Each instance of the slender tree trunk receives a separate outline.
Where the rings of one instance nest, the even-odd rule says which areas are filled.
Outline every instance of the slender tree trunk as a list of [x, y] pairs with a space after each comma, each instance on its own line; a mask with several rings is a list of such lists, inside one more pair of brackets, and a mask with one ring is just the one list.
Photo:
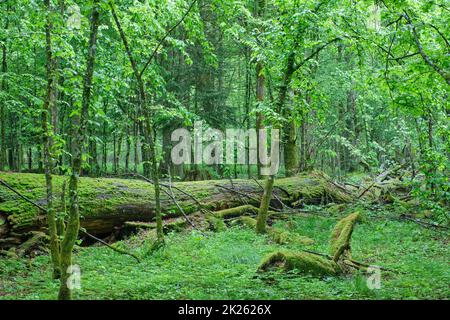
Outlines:
[[78, 185], [82, 164], [82, 154], [85, 138], [89, 113], [89, 107], [95, 58], [97, 36], [99, 21], [98, 0], [93, 0], [90, 35], [89, 41], [88, 54], [86, 61], [86, 70], [84, 78], [81, 111], [78, 115], [76, 112], [73, 116], [73, 127], [74, 137], [72, 145], [72, 172], [69, 185], [70, 205], [68, 220], [64, 237], [61, 244], [61, 282], [59, 296], [60, 300], [71, 300], [71, 289], [68, 282], [72, 264], [72, 251], [79, 232], [80, 221], [79, 216], [78, 193]]
[[[257, 218], [256, 231], [258, 233], [265, 233], [266, 229], [267, 216], [274, 183], [274, 175], [268, 175], [265, 180], [264, 193], [261, 200], [259, 211]], [[264, 103], [265, 93], [265, 78], [263, 72], [263, 65], [259, 60], [256, 67], [256, 95], [258, 103]], [[260, 0], [255, 4], [258, 6], [256, 10], [257, 16], [262, 17], [264, 12], [265, 4], [265, 0]], [[264, 126], [263, 123], [263, 117], [261, 114], [257, 114], [256, 128], [258, 133]], [[257, 132], [258, 137], [258, 176], [262, 175], [261, 174], [260, 158], [259, 154], [260, 150], [260, 137]]]
[[37, 146], [38, 163], [38, 172], [40, 173], [44, 172], [43, 165], [42, 148], [40, 142]]
[[[256, 98], [258, 103], [263, 103], [264, 99], [265, 83], [265, 77], [262, 72], [263, 68], [262, 62], [258, 62], [256, 68]], [[264, 128], [264, 117], [259, 111], [256, 115], [256, 129], [257, 135], [260, 130]], [[259, 160], [260, 158], [260, 142], [257, 138], [257, 175], [259, 179], [261, 176], [261, 165]]]
[[127, 124], [126, 135], [126, 146], [125, 165], [125, 172], [128, 173], [129, 173], [130, 156], [131, 150], [131, 142], [130, 129], [128, 125]]
[[[250, 114], [251, 92], [251, 84], [250, 61], [250, 50], [247, 46], [245, 49], [245, 61], [246, 71], [245, 69], [246, 74], [245, 79], [246, 83], [245, 102], [245, 107], [246, 125], [247, 133], [250, 129]], [[249, 180], [251, 178], [251, 174], [250, 153], [250, 139], [247, 139], [246, 143], [247, 157], [247, 176]]]
[[89, 145], [89, 149], [88, 147], [90, 157], [89, 160], [89, 175], [92, 176], [97, 176], [99, 172], [98, 158], [97, 147], [97, 131], [93, 126], [89, 126], [88, 133]]
[[134, 125], [134, 169], [134, 173], [137, 173], [138, 171], [139, 159], [139, 127], [136, 121], [133, 125]]
[[[0, 124], [1, 128], [0, 163], [0, 170], [5, 170], [7, 159], [7, 154], [6, 131], [6, 103], [4, 98], [0, 106]], [[2, 45], [2, 73], [3, 75], [2, 80], [0, 83], [1, 87], [1, 91], [7, 90], [7, 79], [6, 75], [7, 69], [7, 39], [4, 39]], [[9, 20], [7, 19], [5, 29], [6, 31], [8, 28]], [[8, 7], [6, 14], [8, 14], [9, 8], [9, 4]]]
[[172, 173], [172, 175], [174, 174], [174, 170], [171, 166], [171, 135], [172, 127], [171, 125], [167, 125], [167, 126], [163, 128], [162, 138], [163, 148], [163, 156], [161, 160], [160, 168], [160, 172], [162, 175]]
[[[107, 155], [108, 157], [107, 150], [107, 144], [108, 140], [107, 131], [107, 122], [105, 119], [103, 123], [102, 134], [103, 137], [102, 142], [102, 168], [103, 174], [107, 174]], [[108, 104], [106, 100], [103, 105], [103, 111], [105, 115], [107, 112]]]
[[266, 232], [266, 226], [268, 211], [270, 205], [270, 201], [272, 196], [273, 187], [274, 183], [274, 177], [275, 176], [271, 175], [265, 179], [264, 193], [262, 197], [258, 215], [257, 218], [256, 232], [261, 234]]
[[[432, 108], [428, 107], [427, 120], [427, 124], [428, 128], [427, 133], [428, 141], [429, 153], [433, 152], [433, 118], [432, 114], [431, 109]], [[433, 178], [436, 174], [437, 169], [435, 164], [433, 164], [430, 168], [430, 174]], [[433, 182], [430, 183], [430, 188], [434, 197], [435, 193], [436, 195], [436, 184]]]
[[113, 173], [116, 174], [117, 174], [117, 134], [115, 130], [113, 133]]
[[[256, 95], [257, 103], [261, 105], [264, 101], [265, 89], [265, 76], [263, 72], [264, 66], [262, 61], [258, 60], [256, 66]], [[266, 5], [265, 0], [256, 0], [255, 3], [255, 17], [261, 18], [264, 16], [265, 6]], [[258, 133], [260, 129], [264, 129], [264, 117], [259, 111], [256, 115], [256, 132]], [[257, 174], [259, 179], [261, 176], [261, 166], [259, 161], [257, 161]], [[260, 149], [259, 145], [260, 143], [259, 139], [257, 139], [257, 159], [259, 160], [260, 156]]]
[[47, 198], [47, 214], [48, 230], [50, 238], [50, 249], [53, 266], [53, 278], [59, 278], [61, 274], [60, 267], [60, 245], [57, 233], [56, 216], [56, 212], [53, 203], [53, 187], [52, 178], [53, 162], [52, 158], [53, 136], [53, 129], [51, 125], [53, 122], [53, 112], [55, 111], [56, 97], [56, 62], [52, 50], [52, 42], [51, 33], [53, 28], [51, 15], [52, 11], [50, 0], [45, 0], [45, 4], [47, 12], [45, 32], [46, 36], [47, 80], [47, 89], [43, 109], [41, 116], [43, 135], [43, 144], [44, 162], [46, 182]]
[[16, 156], [17, 160], [16, 161], [17, 171], [20, 172], [22, 171], [23, 157], [23, 146], [21, 142], [22, 140], [21, 136], [22, 134], [22, 122], [20, 118], [18, 118], [18, 126], [16, 138], [17, 142], [16, 147]]
[[298, 167], [297, 129], [293, 117], [292, 106], [287, 107], [286, 104], [289, 86], [294, 72], [295, 56], [295, 52], [291, 52], [288, 57], [285, 71], [283, 77], [282, 84], [279, 90], [279, 96], [277, 106], [277, 112], [284, 115], [284, 118], [289, 121], [283, 132], [285, 173], [287, 177], [291, 176], [297, 173]]
[[[307, 137], [308, 131], [308, 113], [306, 112], [305, 111], [302, 115], [300, 131], [301, 135], [300, 137], [301, 141], [300, 162], [299, 167], [301, 172], [306, 171], [308, 168], [307, 158], [308, 146], [308, 141]], [[309, 97], [309, 96], [308, 92], [307, 95], [307, 101]]]
[[144, 82], [140, 73], [136, 62], [134, 58], [130, 47], [115, 10], [114, 4], [110, 1], [109, 3], [116, 25], [118, 29], [128, 57], [133, 70], [134, 75], [138, 85], [139, 98], [140, 105], [144, 118], [144, 131], [145, 145], [149, 152], [151, 168], [151, 172], [154, 185], [155, 195], [155, 211], [157, 227], [157, 237], [159, 241], [163, 241], [164, 237], [162, 226], [162, 220], [160, 202], [160, 193], [159, 176], [157, 160], [155, 147], [156, 141], [155, 136], [154, 138], [153, 113], [149, 109]]
[[30, 146], [28, 149], [28, 171], [31, 172], [32, 170], [33, 157], [32, 154], [32, 149]]
[[116, 166], [117, 174], [119, 171], [120, 173], [120, 163], [122, 148], [123, 137], [123, 133], [121, 132], [119, 135], [119, 137], [117, 143]]
[[90, 144], [91, 144], [90, 148], [91, 158], [91, 169], [92, 175], [97, 176], [99, 173], [98, 155], [97, 148], [97, 142], [95, 138], [91, 140]]

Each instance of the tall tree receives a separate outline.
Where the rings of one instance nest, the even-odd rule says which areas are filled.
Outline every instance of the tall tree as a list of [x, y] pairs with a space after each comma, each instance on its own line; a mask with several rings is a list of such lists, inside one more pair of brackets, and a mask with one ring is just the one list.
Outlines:
[[50, 238], [50, 249], [53, 265], [53, 278], [60, 278], [60, 245], [57, 230], [56, 211], [54, 207], [53, 185], [52, 181], [53, 161], [52, 149], [53, 147], [53, 136], [54, 134], [52, 125], [53, 121], [56, 102], [56, 88], [57, 78], [56, 61], [54, 57], [52, 46], [52, 31], [53, 27], [52, 18], [53, 10], [51, 6], [50, 0], [45, 0], [46, 14], [46, 25], [45, 29], [46, 41], [46, 61], [47, 83], [46, 95], [41, 116], [43, 137], [43, 144], [44, 164], [46, 181], [47, 201], [47, 214], [48, 230]]
[[59, 300], [71, 300], [71, 288], [68, 282], [72, 263], [72, 252], [78, 235], [80, 223], [80, 218], [78, 200], [78, 188], [79, 178], [82, 167], [84, 145], [86, 140], [87, 126], [89, 115], [89, 107], [91, 96], [92, 82], [93, 78], [99, 21], [99, 0], [92, 0], [92, 12], [90, 20], [90, 32], [87, 57], [86, 62], [86, 68], [83, 81], [83, 88], [81, 108], [80, 112], [75, 112], [72, 119], [73, 136], [72, 147], [72, 171], [69, 185], [70, 207], [65, 234], [61, 244], [61, 282], [59, 296]]
[[[7, 112], [6, 103], [6, 96], [5, 94], [1, 101], [0, 110], [0, 127], [1, 125], [0, 134], [0, 170], [4, 170], [6, 165], [7, 159], [7, 154], [6, 131], [6, 116]], [[1, 64], [2, 78], [0, 82], [0, 91], [6, 91], [7, 89], [7, 38], [5, 37], [2, 41], [1, 45], [2, 53], [2, 60]], [[10, 17], [6, 16], [5, 21], [5, 29], [3, 30], [8, 30], [9, 24], [9, 18]], [[9, 10], [9, 3], [6, 3], [6, 9], [5, 11], [8, 16]]]

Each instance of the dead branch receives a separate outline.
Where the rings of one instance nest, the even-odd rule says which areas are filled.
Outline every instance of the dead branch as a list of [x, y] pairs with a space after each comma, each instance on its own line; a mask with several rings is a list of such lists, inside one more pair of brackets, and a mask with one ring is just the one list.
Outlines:
[[417, 218], [413, 218], [407, 215], [404, 215], [404, 214], [400, 216], [400, 220], [401, 219], [413, 222], [427, 228], [439, 228], [447, 230], [449, 230], [450, 228], [449, 228], [445, 226], [434, 223], [427, 222]]
[[164, 189], [162, 189], [172, 200], [180, 211], [184, 217], [187, 222], [195, 229], [199, 231], [203, 234], [195, 225], [189, 218], [183, 209], [179, 204], [175, 197], [174, 193], [173, 193], [171, 176], [170, 169], [170, 165], [168, 169], [169, 181], [169, 189], [170, 193], [168, 192]]
[[[200, 211], [206, 214], [207, 213], [213, 213], [208, 209], [206, 209], [204, 205], [195, 197], [187, 192], [171, 184], [171, 186], [168, 185], [160, 182], [160, 186], [167, 188], [172, 188], [177, 191], [187, 196], [193, 200], [197, 205], [199, 207]], [[143, 180], [152, 184], [154, 184], [152, 180], [146, 177], [136, 173], [129, 173], [127, 175], [139, 178]]]
[[378, 184], [379, 184], [385, 180], [388, 176], [396, 172], [405, 166], [407, 164], [403, 164], [390, 169], [386, 170], [376, 177], [372, 183], [357, 197], [357, 199], [361, 199], [368, 191]]
[[34, 202], [30, 199], [23, 195], [8, 184], [4, 181], [0, 179], [0, 184], [4, 186], [11, 191], [27, 202], [35, 206], [41, 210], [46, 213], [47, 211], [47, 209]]
[[[293, 210], [294, 209], [288, 206], [274, 193], [273, 194], [274, 198], [285, 208], [289, 210]], [[254, 178], [253, 179], [258, 186], [264, 191], [264, 187]]]

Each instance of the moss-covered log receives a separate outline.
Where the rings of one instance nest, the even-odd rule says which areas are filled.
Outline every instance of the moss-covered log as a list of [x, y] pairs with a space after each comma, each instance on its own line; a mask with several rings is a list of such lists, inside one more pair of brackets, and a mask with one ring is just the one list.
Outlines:
[[268, 271], [275, 268], [281, 268], [287, 271], [296, 270], [302, 273], [306, 273], [320, 276], [327, 275], [335, 275], [340, 273], [340, 266], [331, 260], [320, 256], [305, 252], [277, 251], [266, 256], [261, 263], [258, 270], [260, 272]]
[[[270, 254], [263, 259], [258, 270], [261, 272], [276, 268], [281, 268], [285, 270], [296, 270], [302, 273], [309, 273], [317, 275], [335, 275], [350, 272], [349, 268], [358, 269], [362, 267], [351, 259], [351, 238], [354, 227], [359, 218], [359, 213], [353, 213], [339, 221], [333, 230], [330, 243], [330, 256], [323, 254], [318, 254], [302, 252], [277, 251]], [[256, 222], [249, 221], [252, 218], [245, 217], [243, 222], [251, 225]]]
[[351, 238], [353, 231], [355, 225], [359, 217], [359, 213], [354, 213], [340, 220], [336, 225], [332, 233], [330, 244], [330, 254], [333, 258], [333, 261], [338, 262], [341, 257], [345, 257], [347, 259], [351, 259]]
[[242, 205], [244, 206], [240, 206], [232, 208], [221, 210], [214, 213], [214, 215], [218, 218], [227, 219], [240, 216], [247, 214], [254, 214], [254, 215], [258, 214], [258, 208], [255, 207], [251, 205]]
[[[301, 245], [306, 245], [314, 243], [314, 240], [305, 236], [298, 235], [279, 228], [273, 227], [266, 227], [266, 232], [270, 239], [274, 242], [278, 244], [284, 244], [293, 243]], [[242, 216], [238, 221], [250, 228], [256, 229], [257, 222], [256, 219], [246, 216]]]
[[[148, 222], [153, 221], [155, 214], [155, 206], [153, 186], [147, 182], [133, 179], [87, 178], [80, 178], [79, 191], [79, 200], [81, 219], [81, 226], [91, 233], [99, 235], [108, 233], [121, 226], [127, 221], [137, 221]], [[210, 210], [217, 211], [236, 207], [242, 204], [242, 197], [232, 191], [233, 187], [242, 194], [248, 194], [251, 198], [246, 199], [250, 205], [259, 206], [252, 198], [257, 199], [261, 198], [261, 189], [254, 181], [244, 180], [234, 180], [232, 185], [226, 180], [221, 181], [209, 181], [179, 182], [174, 184], [174, 190], [177, 200], [188, 215], [199, 210], [198, 205], [188, 194], [192, 195]], [[7, 189], [0, 187], [0, 249], [22, 242], [29, 238], [29, 231], [45, 230], [46, 226], [45, 215], [35, 206], [25, 201]], [[350, 201], [349, 196], [339, 190], [329, 181], [320, 174], [313, 173], [282, 179], [276, 179], [274, 193], [288, 205], [300, 200], [305, 203], [313, 203], [328, 202], [341, 203]], [[0, 178], [12, 187], [41, 206], [46, 207], [45, 184], [45, 176], [38, 174], [12, 173], [0, 172]], [[176, 217], [180, 215], [179, 209], [168, 196], [163, 193], [161, 197], [161, 206], [165, 218]], [[63, 181], [68, 177], [54, 176], [55, 210], [61, 210], [61, 196]], [[279, 207], [280, 203], [274, 198], [270, 206]], [[177, 188], [184, 190], [187, 194], [179, 192]], [[225, 189], [218, 186], [223, 186], [231, 190]]]

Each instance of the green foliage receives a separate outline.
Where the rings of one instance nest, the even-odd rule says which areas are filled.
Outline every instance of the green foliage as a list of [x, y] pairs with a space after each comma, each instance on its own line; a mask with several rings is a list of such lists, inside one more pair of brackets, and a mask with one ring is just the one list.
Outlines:
[[[282, 246], [267, 242], [265, 237], [257, 236], [252, 230], [235, 227], [223, 232], [208, 234], [207, 238], [196, 232], [185, 234], [168, 234], [164, 248], [147, 256], [140, 235], [120, 244], [121, 248], [137, 254], [144, 259], [140, 264], [130, 257], [118, 254], [105, 247], [79, 248], [73, 262], [79, 264], [82, 272], [81, 291], [74, 291], [74, 297], [80, 299], [447, 299], [450, 276], [447, 263], [447, 249], [444, 244], [447, 236], [411, 223], [378, 219], [370, 219], [366, 222], [359, 224], [352, 237], [353, 258], [403, 272], [396, 274], [381, 272], [381, 288], [375, 292], [368, 290], [365, 282], [366, 274], [356, 277], [312, 277], [274, 272], [267, 274], [275, 280], [268, 282], [263, 279], [255, 279], [255, 273], [262, 258], [271, 252], [279, 250], [297, 250], [296, 244]], [[50, 280], [51, 270], [48, 256], [44, 255], [31, 259], [12, 259], [0, 258], [0, 280], [3, 294], [0, 299], [54, 299], [58, 282]], [[335, 224], [336, 220], [313, 216], [293, 218], [290, 223], [292, 232], [306, 235], [316, 240], [310, 249], [326, 253], [330, 234]], [[281, 222], [276, 226], [285, 227], [287, 222]]]
[[424, 160], [421, 164], [421, 170], [424, 174], [423, 183], [422, 181], [413, 183], [413, 194], [417, 200], [418, 199], [421, 206], [424, 210], [432, 210], [435, 219], [440, 223], [445, 225], [450, 223], [449, 209], [450, 205], [450, 181], [448, 177], [448, 172], [450, 165], [450, 159], [437, 152], [428, 152], [426, 155]]
[[[134, 55], [144, 83], [152, 116], [148, 120], [139, 106], [137, 83], [107, 1], [101, 1], [100, 19], [95, 66], [83, 157], [83, 175], [96, 176], [134, 172], [148, 174], [148, 146], [144, 142], [143, 123], [147, 120], [154, 126], [156, 157], [164, 178], [170, 173], [182, 179], [198, 171], [208, 178], [257, 176], [256, 166], [172, 166], [170, 162], [171, 132], [180, 127], [192, 129], [194, 121], [202, 120], [205, 128], [253, 128], [259, 114], [267, 128], [281, 128], [282, 144], [292, 140], [293, 155], [299, 155], [299, 164], [293, 164], [295, 170], [308, 171], [318, 169], [334, 176], [364, 172], [381, 172], [400, 163], [412, 174], [405, 177], [413, 187], [411, 202], [393, 197], [395, 213], [411, 214], [424, 213], [445, 226], [450, 222], [449, 102], [450, 68], [449, 50], [450, 18], [447, 1], [372, 1], [266, 0], [264, 10], [258, 11], [255, 1], [225, 0], [200, 0], [191, 7], [192, 0], [114, 0], [119, 18]], [[171, 236], [163, 249], [151, 243], [138, 248], [146, 258], [145, 267], [165, 271], [144, 277], [144, 271], [127, 264], [126, 258], [118, 257], [117, 267], [112, 256], [102, 248], [82, 249], [78, 257], [87, 267], [87, 288], [79, 297], [106, 297], [106, 288], [117, 284], [117, 290], [110, 293], [113, 298], [162, 297], [193, 298], [212, 297], [243, 298], [326, 297], [387, 298], [448, 297], [448, 290], [439, 285], [449, 279], [441, 261], [445, 253], [429, 233], [391, 222], [367, 222], [356, 236], [356, 256], [391, 264], [410, 273], [405, 276], [395, 276], [386, 280], [388, 288], [373, 294], [364, 286], [364, 278], [359, 276], [354, 280], [333, 279], [322, 282], [305, 278], [292, 281], [282, 277], [273, 288], [249, 279], [264, 253], [280, 250], [278, 245], [264, 243], [248, 230], [226, 229], [222, 220], [208, 217], [213, 229], [224, 231], [206, 239], [197, 234]], [[54, 25], [51, 31], [53, 54], [56, 59], [57, 104], [49, 124], [53, 145], [51, 156], [55, 166], [55, 192], [59, 192], [63, 177], [71, 172], [74, 120], [81, 110], [92, 3], [86, 0], [50, 1], [52, 9], [48, 13], [40, 1], [9, 0], [0, 2], [0, 171], [43, 171], [41, 115], [47, 86], [46, 69], [47, 65], [45, 28], [47, 14]], [[55, 286], [53, 282], [39, 281], [46, 272], [47, 257], [39, 257], [29, 263], [19, 260], [1, 261], [0, 266], [6, 270], [4, 274], [18, 276], [18, 283], [5, 282], [26, 298], [49, 297]], [[84, 215], [92, 215], [83, 207], [96, 206], [112, 212], [124, 196], [130, 196], [138, 206], [155, 199], [131, 192], [134, 182], [130, 181], [123, 192], [101, 182], [97, 185], [105, 194], [97, 198], [91, 188], [80, 185], [80, 208]], [[295, 188], [286, 179], [281, 185], [291, 193], [294, 205], [304, 206], [303, 199], [317, 204], [323, 202], [350, 203], [351, 197], [322, 180], [311, 179], [305, 187]], [[0, 190], [0, 226], [5, 225], [4, 212], [16, 228], [27, 228], [38, 216], [37, 209]], [[299, 233], [321, 241], [331, 222], [317, 218], [292, 222], [299, 225]], [[12, 186], [45, 204], [45, 188], [35, 186], [36, 175], [25, 175], [21, 181], [12, 181]], [[264, 100], [257, 101], [255, 91], [256, 76], [264, 77]], [[275, 241], [292, 249], [294, 245], [288, 241], [291, 231], [276, 233]], [[38, 293], [27, 291], [24, 273], [29, 271], [33, 285], [41, 289]], [[328, 212], [335, 215], [346, 213], [349, 207], [329, 207]], [[422, 279], [413, 269], [414, 264], [428, 266]], [[372, 251], [359, 246], [358, 235], [363, 233]], [[187, 270], [191, 278], [183, 279], [175, 261]], [[117, 277], [109, 279], [103, 269], [112, 268]], [[290, 174], [291, 168], [280, 168], [279, 175]], [[375, 245], [376, 241], [387, 241], [383, 249]], [[246, 285], [242, 291], [234, 292], [232, 287]], [[406, 255], [399, 260], [392, 259], [400, 252]], [[305, 225], [320, 230], [314, 235]], [[379, 234], [364, 228], [371, 224]], [[12, 291], [7, 288], [7, 297], [14, 297]], [[296, 158], [287, 156], [284, 164]], [[256, 63], [263, 68], [256, 74]], [[93, 267], [99, 260], [100, 270]], [[8, 172], [0, 177], [13, 177]], [[197, 209], [190, 205], [188, 213]]]

